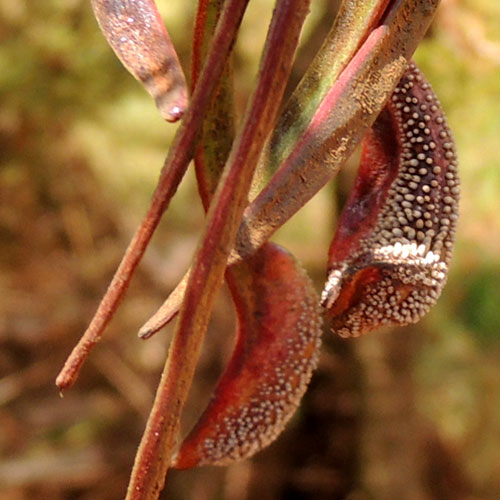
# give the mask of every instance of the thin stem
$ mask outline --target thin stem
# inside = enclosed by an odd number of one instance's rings
[[[161,172],[159,181],[154,193],[151,205],[128,247],[112,280],[89,326],[70,355],[56,380],[56,384],[61,391],[73,385],[83,364],[92,349],[100,339],[103,331],[113,316],[127,289],[134,271],[139,263],[160,220],[179,184],[193,155],[195,142],[212,94],[224,68],[225,62],[234,42],[248,0],[227,0],[227,4],[219,21],[211,50],[194,93],[191,104],[177,132]]]
[[[302,24],[308,11],[308,0],[278,0],[273,16],[260,68],[257,87],[250,101],[242,130],[235,141],[220,183],[210,208],[204,237],[195,258],[192,273],[153,408],[136,459],[128,492],[127,500],[154,499],[161,488],[169,465],[178,430],[180,414],[189,390],[215,295],[222,281],[228,255],[232,247],[245,205],[252,177],[264,142],[274,124],[291,67]]]
[[[235,123],[233,89],[233,71],[232,56],[227,61],[216,90],[213,95],[210,107],[206,114],[195,156],[195,168],[199,191],[203,206],[207,212],[216,189],[225,164],[231,150],[235,134]],[[202,63],[206,58],[207,53],[213,38],[215,24],[220,15],[223,4],[223,0],[202,0],[200,3],[201,7],[196,18],[192,57],[192,86],[197,81]]]

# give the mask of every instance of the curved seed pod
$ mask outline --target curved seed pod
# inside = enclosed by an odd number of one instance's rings
[[[155,100],[157,107],[165,120],[174,122],[181,118],[187,106],[187,87],[183,71],[174,48],[153,0],[92,0],[92,6],[98,23],[108,42],[117,56],[130,73],[142,83]]]
[[[229,363],[217,386],[212,400],[194,428],[182,444],[173,466],[181,469],[202,465],[227,465],[237,460],[248,458],[274,440],[294,413],[316,366],[321,332],[321,320],[317,303],[317,296],[310,280],[291,255],[275,245],[267,243],[256,254],[232,270],[231,286],[238,315],[238,335],[236,345]]]
[[[197,424],[180,448],[175,465],[180,468],[211,464],[225,465],[250,456],[268,444],[278,436],[298,405],[315,366],[320,340],[321,317],[316,294],[308,277],[289,253],[272,244],[265,244],[255,256],[226,271],[226,277],[238,316],[238,325],[236,345],[229,363],[216,388],[214,397]],[[231,67],[229,62],[204,124],[201,141],[195,157],[196,174],[203,205],[207,209],[215,191],[225,162],[229,154],[234,133]],[[211,37],[212,25],[222,7],[222,1],[202,0],[199,4],[193,53],[193,82],[199,69],[202,54]]]
[[[338,228],[330,248],[328,278],[322,297],[322,303],[332,324],[332,330],[342,336],[358,336],[384,324],[401,325],[416,322],[431,308],[438,298],[445,283],[454,242],[455,228],[458,215],[459,183],[454,142],[437,98],[420,70],[412,62],[385,108],[364,140],[361,162],[354,188],[340,217]]]

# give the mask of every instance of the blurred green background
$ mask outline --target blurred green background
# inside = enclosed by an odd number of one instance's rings
[[[168,345],[169,329],[144,343],[134,335],[187,269],[204,221],[192,171],[187,175],[162,223],[121,308],[76,384],[61,400],[53,383],[60,367],[92,315],[133,232],[146,209],[176,125],[161,121],[150,98],[119,64],[98,30],[88,1],[78,0],[0,1],[0,499],[122,499]],[[381,331],[357,340],[339,340],[328,331],[318,371],[298,414],[277,442],[248,462],[229,467],[169,473],[163,499],[378,499],[494,500],[500,498],[500,195],[500,4],[495,0],[444,0],[435,21],[415,57],[441,99],[456,139],[461,168],[462,194],[457,246],[447,286],[439,303],[422,323],[408,328]],[[339,178],[317,196],[275,236],[303,262],[321,289],[328,245],[334,227],[338,201],[348,188],[356,165],[353,157]],[[217,303],[184,423],[187,430],[204,405],[230,351],[234,318],[226,290]],[[235,51],[236,106],[242,110],[251,89],[273,2],[252,0]],[[295,79],[300,77],[332,21],[338,2],[314,1],[299,51]],[[190,40],[195,2],[158,2],[187,72],[190,58]]]

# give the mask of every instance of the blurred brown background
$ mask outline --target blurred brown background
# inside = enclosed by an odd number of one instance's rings
[[[60,399],[54,384],[55,376],[92,315],[127,244],[148,203],[175,127],[160,120],[150,99],[118,63],[97,28],[88,1],[79,0],[0,0],[0,499],[46,499],[110,500],[122,498],[168,345],[170,328],[145,343],[136,338],[136,331],[171,290],[188,265],[204,220],[192,173],[187,176],[163,222],[119,312],[85,367],[76,386]],[[457,140],[463,188],[457,247],[449,282],[438,305],[423,322],[410,328],[378,332],[356,341],[339,340],[327,331],[319,368],[297,416],[276,443],[250,461],[227,468],[211,468],[169,473],[163,498],[203,500],[339,499],[358,500],[494,500],[500,498],[500,195],[500,4],[495,0],[443,0],[441,10],[415,57],[440,97]],[[323,191],[275,237],[304,262],[321,290],[327,251],[339,200],[345,198],[355,165],[355,158],[337,181]],[[217,304],[184,423],[187,430],[203,407],[231,349],[234,316],[225,290]],[[272,6],[267,0],[253,0],[236,47],[236,83],[238,105],[243,109],[255,73]],[[308,64],[335,14],[336,2],[314,1],[297,64],[296,79]],[[158,1],[187,70],[194,3]]]

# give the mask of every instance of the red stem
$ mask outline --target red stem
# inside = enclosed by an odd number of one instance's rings
[[[134,271],[139,263],[158,224],[181,180],[193,155],[195,142],[213,92],[223,70],[226,59],[231,49],[247,4],[249,0],[229,0],[219,21],[210,53],[204,66],[190,105],[183,121],[177,132],[161,172],[159,181],[154,193],[150,207],[128,247],[112,280],[89,326],[73,350],[56,380],[56,384],[61,391],[73,385],[83,364],[92,349],[100,339],[103,331],[113,316],[127,289]]]
[[[161,488],[170,462],[170,454],[177,438],[179,418],[189,390],[216,292],[222,281],[228,255],[233,245],[239,223],[245,206],[252,177],[264,142],[274,124],[291,67],[302,24],[308,11],[308,0],[279,0],[275,9],[260,69],[257,87],[249,104],[242,131],[235,142],[209,212],[205,233],[199,250],[195,258],[192,274],[162,377],[136,460],[126,500],[152,499]]]

